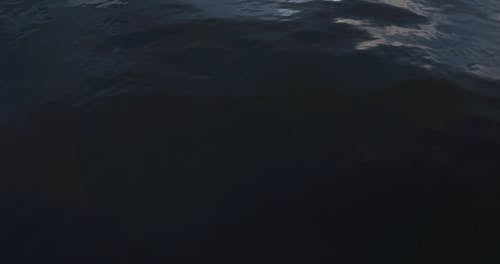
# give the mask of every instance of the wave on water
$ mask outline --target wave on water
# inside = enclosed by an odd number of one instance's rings
[[[342,52],[376,54],[386,61],[401,64],[414,65],[450,79],[465,75],[496,82],[500,75],[500,58],[499,3],[490,0],[463,1],[393,0],[363,1],[357,0],[321,1],[307,0],[289,1],[251,0],[245,1],[225,0],[216,2],[201,0],[155,0],[135,1],[113,0],[64,0],[30,1],[8,0],[0,4],[0,38],[3,50],[0,56],[4,59],[1,67],[24,73],[24,79],[38,80],[37,74],[45,71],[47,78],[66,86],[79,84],[63,82],[63,79],[72,79],[81,85],[91,79],[103,79],[128,71],[132,65],[151,64],[154,59],[147,57],[154,53],[158,55],[158,44],[168,39],[175,41],[176,36],[168,35],[169,28],[173,29],[178,25],[195,27],[202,24],[215,25],[201,33],[194,31],[181,33],[178,38],[189,36],[191,42],[198,41],[204,43],[225,34],[227,39],[218,39],[218,45],[225,46],[242,54],[250,52],[251,47],[240,43],[229,43],[231,38],[252,38],[266,45],[305,49],[319,49],[323,52],[331,54]],[[19,90],[17,86],[23,86],[18,77],[5,77],[3,90]],[[20,69],[26,60],[38,60],[37,65]],[[118,43],[113,47],[102,53],[105,43]],[[236,31],[232,24],[247,24]],[[47,72],[47,68],[55,68],[58,72]],[[60,75],[58,67],[63,68],[62,72],[71,71]],[[164,53],[174,53],[166,48]]]

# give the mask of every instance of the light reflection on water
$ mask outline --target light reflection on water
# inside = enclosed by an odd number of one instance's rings
[[[110,8],[122,8],[127,3],[130,9],[173,3],[189,4],[195,7],[202,17],[210,17],[232,19],[252,19],[286,21],[315,19],[314,16],[339,7],[339,12],[331,11],[331,23],[345,23],[364,30],[370,34],[372,38],[360,41],[355,48],[361,50],[366,50],[381,46],[407,47],[420,49],[429,59],[457,70],[471,73],[484,77],[494,79],[500,78],[500,41],[499,20],[500,8],[498,2],[489,0],[465,1],[391,0],[372,0],[366,2],[394,6],[424,17],[428,20],[417,25],[381,24],[377,21],[368,17],[353,17],[348,13],[342,13],[342,7],[364,2],[357,0],[247,0],[220,0],[216,2],[205,0],[151,0],[137,1],[115,0],[57,0],[48,2],[50,6]],[[49,22],[47,13],[43,11],[47,4],[32,2],[29,7],[21,1],[4,1],[3,10],[21,4],[26,10],[13,13],[1,10],[0,17],[6,20],[7,29],[18,38],[26,37],[38,30],[37,26]],[[322,3],[333,3],[329,6]]]
[[[411,0],[376,0],[380,2],[404,8],[428,18],[429,22],[421,25],[417,28],[403,28],[395,26],[379,27],[371,25],[361,25],[374,36],[374,40],[361,43],[357,46],[367,48],[383,45],[391,45],[395,46],[402,45],[421,48],[435,61],[452,67],[457,70],[472,73],[485,78],[500,79],[500,24],[494,21],[496,16],[500,13],[500,6],[497,2],[488,0],[470,1],[443,1]]]
[[[373,0],[369,1],[350,0],[219,0],[215,2],[210,0],[68,0],[32,1],[8,0],[0,2],[0,42],[15,44],[38,33],[37,38],[42,39],[54,34],[54,39],[64,35],[72,35],[74,42],[82,42],[82,38],[103,38],[115,34],[125,34],[170,24],[174,18],[194,19],[199,18],[217,18],[221,19],[275,21],[279,23],[293,22],[298,26],[305,25],[318,31],[329,31],[328,24],[345,24],[369,34],[367,38],[359,39],[353,50],[368,50],[380,47],[406,48],[419,50],[419,55],[423,60],[407,61],[421,66],[447,67],[455,71],[465,72],[492,79],[500,79],[500,25],[499,20],[500,8],[497,1],[489,0],[464,1],[394,0]],[[177,4],[192,6],[195,12],[169,12],[167,7],[159,6]],[[120,20],[129,20],[128,24],[135,26],[123,30],[123,26],[118,22],[101,25],[103,20],[115,21],[114,16],[121,16]],[[422,17],[426,20],[411,22],[412,17],[404,17],[405,14]],[[96,34],[104,29],[106,34],[102,35]],[[372,6],[365,6],[368,1]],[[381,7],[370,11],[375,6]]]

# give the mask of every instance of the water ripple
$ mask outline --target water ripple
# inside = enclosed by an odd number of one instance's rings
[[[62,95],[77,97],[84,95],[108,94],[132,83],[139,87],[161,86],[165,89],[184,88],[185,81],[215,80],[217,85],[236,85],[246,78],[261,78],[255,75],[260,69],[259,59],[277,67],[287,67],[287,56],[299,62],[306,53],[318,54],[335,61],[335,56],[364,54],[370,57],[374,55],[388,64],[395,63],[431,71],[442,78],[453,79],[460,74],[496,81],[500,80],[500,6],[496,0],[453,1],[407,0],[240,0],[176,0],[5,0],[0,2],[0,66],[4,73],[0,80],[0,96],[16,105],[30,97],[35,101]],[[373,78],[370,68],[358,73]],[[181,65],[175,61],[187,62]],[[41,89],[36,86],[51,87]]]

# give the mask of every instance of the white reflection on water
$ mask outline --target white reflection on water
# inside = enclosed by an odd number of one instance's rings
[[[438,63],[447,65],[452,68],[490,79],[500,79],[500,26],[497,19],[500,9],[499,2],[487,0],[470,1],[460,0],[447,2],[442,4],[425,0],[373,0],[369,2],[388,4],[409,10],[428,19],[427,23],[421,24],[416,27],[408,27],[393,25],[377,25],[369,21],[343,18],[334,18],[334,22],[348,24],[364,29],[372,36],[371,40],[363,41],[357,44],[356,48],[362,50],[370,49],[380,46],[402,46],[419,48],[426,53],[429,58]]]
[[[278,21],[296,21],[300,24],[310,24],[318,30],[329,30],[322,20],[328,13],[326,24],[335,23],[347,24],[365,31],[372,37],[360,41],[354,48],[361,50],[367,50],[382,46],[391,46],[417,48],[436,64],[443,64],[455,69],[494,79],[500,79],[500,2],[496,0],[456,0],[452,1],[418,0],[248,0],[68,0],[36,1],[10,0],[0,2],[1,38],[9,40],[18,40],[39,32],[50,20],[49,9],[52,14],[64,14],[67,7],[123,8],[135,14],[147,7],[150,11],[163,4],[186,4],[195,7],[200,17]],[[380,23],[367,17],[353,16],[347,12],[335,11],[338,6],[367,2],[391,5],[410,11],[427,19],[425,23],[408,26],[397,24]],[[150,19],[156,21],[172,15],[164,9],[141,15],[143,20]],[[88,16],[97,17],[91,21],[99,20],[99,13],[93,12]],[[332,4],[325,5],[326,1]]]
[[[359,50],[365,50],[383,46],[407,47],[420,49],[425,60],[432,60],[436,64],[444,64],[454,69],[493,79],[500,79],[500,26],[499,22],[500,6],[498,0],[465,0],[447,1],[413,0],[346,0],[342,1],[336,0],[249,0],[245,1],[231,0],[219,0],[215,6],[211,0],[184,0],[183,2],[191,3],[208,13],[215,16],[273,20],[301,20],[314,19],[314,12],[320,13],[326,8],[335,8],[335,5],[324,6],[315,10],[310,8],[312,4],[323,2],[341,2],[340,5],[352,3],[369,2],[390,5],[409,11],[426,18],[427,22],[410,26],[395,24],[381,24],[376,21],[360,18],[352,18],[351,14],[332,13],[331,22],[349,24],[370,34],[371,38],[358,43],[355,48]]]
[[[417,28],[411,28],[393,25],[383,26],[376,25],[367,20],[362,20],[347,18],[334,18],[335,23],[347,24],[362,28],[369,32],[373,39],[359,42],[356,46],[356,49],[363,50],[374,48],[381,45],[396,46],[403,46],[425,48],[425,43],[434,40],[438,38],[439,33],[436,29],[435,24],[431,22],[430,24],[421,25]]]

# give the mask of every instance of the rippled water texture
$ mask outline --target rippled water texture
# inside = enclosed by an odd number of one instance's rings
[[[0,93],[3,101],[2,112],[6,113],[19,110],[22,106],[62,98],[82,103],[103,95],[110,95],[133,89],[188,93],[222,93],[245,94],[258,92],[258,80],[266,82],[273,73],[261,69],[268,67],[273,71],[292,62],[300,63],[301,56],[307,57],[306,53],[324,54],[323,61],[317,61],[318,70],[329,76],[364,75],[376,84],[389,76],[380,77],[379,64],[413,66],[455,81],[462,77],[498,81],[500,74],[500,30],[499,3],[493,0],[459,1],[395,0],[363,1],[353,0],[333,1],[296,0],[292,1],[224,0],[219,1],[191,0],[178,1],[164,0],[129,1],[121,0],[55,0],[35,1],[5,0],[0,3],[0,55],[2,71]],[[495,87],[482,90],[480,85],[474,84],[470,89],[491,94],[497,94]],[[418,76],[418,72],[396,76],[401,79]],[[343,88],[361,87],[354,79],[352,85]],[[337,63],[336,57],[352,54],[354,58],[341,57]]]
[[[0,245],[0,263],[250,263],[444,264],[499,263],[500,213],[500,124],[500,0],[328,0],[0,0]]]

